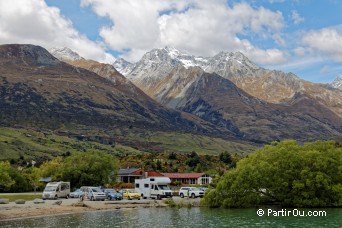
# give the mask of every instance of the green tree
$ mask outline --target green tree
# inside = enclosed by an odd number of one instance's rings
[[[157,160],[156,163],[156,170],[157,170],[161,171],[162,169],[162,165],[160,160]]]
[[[41,177],[51,177],[52,179],[52,181],[58,181],[62,179],[62,172],[61,172],[63,161],[63,157],[56,157],[55,159],[48,161],[44,162],[40,167]]]
[[[232,159],[230,154],[226,151],[219,154],[219,159],[226,164],[230,164],[232,163]]]
[[[31,189],[30,185],[25,175],[23,175],[23,172],[11,167],[10,171],[9,169],[9,174],[11,177],[15,182],[13,185],[12,184],[8,190],[10,192],[23,192],[30,191]]]
[[[76,186],[89,185],[98,186],[103,185],[107,183],[111,183],[115,182],[115,174],[117,170],[117,162],[115,158],[111,155],[106,153],[100,152],[86,152],[79,155],[74,155],[66,157],[59,169],[61,180],[66,181],[70,181],[72,186]]]
[[[192,151],[190,155],[189,154],[189,158],[186,161],[186,163],[189,167],[194,168],[200,163],[200,159],[197,153],[193,151]]]
[[[2,162],[1,160],[0,165],[0,190],[6,190],[12,186],[15,182],[11,177],[9,174],[11,167],[9,162]]]
[[[176,160],[177,158],[177,154],[173,152],[171,152],[168,157],[168,159],[172,160]]]
[[[39,180],[41,176],[40,171],[37,167],[32,166],[32,167],[27,168],[23,170],[23,173],[26,178],[34,191],[35,193],[38,188],[39,188],[40,182]]]
[[[304,207],[315,207],[338,206],[342,206],[342,148],[332,141],[308,143],[301,145],[294,141],[290,140],[286,140],[281,142],[275,142],[260,149],[248,157],[241,160],[237,163],[237,168],[227,172],[219,181],[216,188],[212,190],[205,196],[204,200],[206,204],[212,207],[246,207],[254,205],[272,203],[279,203],[283,206]]]

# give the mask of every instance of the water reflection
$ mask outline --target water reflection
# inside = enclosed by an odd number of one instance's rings
[[[140,208],[140,209],[105,211],[100,211],[77,214],[58,216],[50,216],[31,219],[0,222],[0,227],[10,228],[51,227],[61,227],[65,228],[84,227],[152,227],[318,227],[341,227],[342,223],[342,209],[322,209],[327,211],[327,217],[296,217],[292,216],[284,217],[277,217],[265,216],[259,217],[256,213],[257,209],[218,209],[196,208],[189,209],[185,208],[178,209],[174,208]]]

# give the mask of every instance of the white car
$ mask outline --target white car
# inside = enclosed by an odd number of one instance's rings
[[[181,198],[188,197],[194,198],[199,197],[203,197],[204,195],[204,191],[199,189],[200,188],[192,187],[182,187],[179,191],[179,195]]]

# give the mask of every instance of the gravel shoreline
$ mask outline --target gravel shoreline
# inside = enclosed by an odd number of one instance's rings
[[[39,217],[44,216],[63,215],[77,213],[82,213],[100,210],[112,210],[140,208],[163,207],[169,206],[165,203],[165,199],[161,200],[146,199],[138,200],[103,201],[81,201],[78,199],[61,199],[58,201],[62,201],[60,205],[56,204],[57,200],[48,200],[42,201],[45,203],[36,204],[32,201],[26,201],[25,204],[16,204],[15,202],[11,202],[7,204],[0,204],[0,222],[5,221],[17,219],[23,219]],[[173,197],[174,203],[189,204],[193,206],[199,206],[200,199],[188,199],[184,198],[184,199],[177,197]]]

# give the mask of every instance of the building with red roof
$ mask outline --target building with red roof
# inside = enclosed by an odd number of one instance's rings
[[[117,182],[132,183],[136,182],[135,181],[135,179],[143,179],[148,177],[152,177],[163,176],[161,173],[154,171],[146,171],[146,173],[143,169],[135,168],[129,168],[125,169],[119,169],[117,176]]]
[[[171,179],[171,182],[179,181],[181,184],[200,184],[198,185],[210,184],[212,181],[212,177],[204,173],[162,173],[162,175]]]
[[[118,171],[117,180],[119,182],[130,183],[134,183],[136,178],[137,179],[142,179],[150,177],[154,177],[163,176],[167,177],[171,179],[171,183],[177,181],[184,185],[193,184],[203,185],[210,184],[212,181],[212,177],[204,173],[161,173],[154,171],[144,171],[143,169],[135,168],[128,168],[126,169],[121,169]]]

